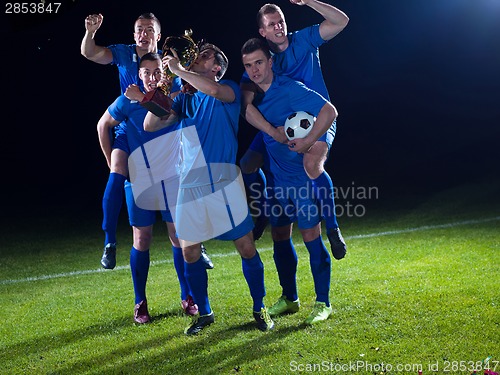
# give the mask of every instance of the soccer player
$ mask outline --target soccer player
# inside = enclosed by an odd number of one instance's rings
[[[161,37],[161,25],[159,19],[152,13],[143,13],[134,22],[134,38],[135,44],[114,44],[106,47],[95,44],[95,37],[97,30],[101,27],[103,20],[103,14],[93,14],[86,17],[85,22],[86,31],[81,44],[81,54],[90,60],[103,65],[112,64],[117,66],[119,74],[120,85],[122,94],[132,84],[137,84],[141,89],[143,84],[138,75],[141,58],[147,53],[156,53],[160,52],[157,45]],[[124,194],[124,183],[128,175],[128,154],[119,148],[115,148],[107,160],[110,172],[102,200],[103,216],[102,228],[105,234],[104,249],[101,261],[102,268],[113,269],[116,264],[116,231]],[[170,96],[174,98],[180,89],[181,83],[179,78],[175,78]],[[203,247],[202,255],[208,269],[213,268],[213,264]],[[182,254],[174,254],[177,260],[182,261]],[[122,129],[114,136],[125,136]]]
[[[119,149],[129,155],[136,150],[143,150],[146,143],[176,128],[173,127],[154,133],[148,133],[143,130],[143,123],[147,110],[139,104],[145,95],[138,85],[132,84],[108,108],[102,116],[98,123],[100,143],[107,146],[102,149],[108,161],[112,152]],[[150,260],[149,249],[151,244],[153,225],[156,219],[157,211],[144,209],[139,207],[133,194],[133,184],[126,180],[125,187],[125,192],[130,224],[133,230],[133,245],[130,252],[130,264],[135,295],[134,320],[140,324],[149,322],[151,318],[148,311],[146,289]],[[174,255],[174,262],[181,289],[181,306],[188,315],[196,315],[197,307],[192,298],[184,273],[184,263],[177,260],[175,254],[182,254],[171,215],[168,210],[164,210],[161,217],[166,222]],[[142,56],[138,73],[140,78],[143,83],[144,91],[148,92],[155,89],[161,77],[161,57],[156,53],[148,53]],[[119,135],[113,143],[113,151],[111,151],[111,142],[109,130],[117,126]],[[174,155],[179,153],[178,148],[171,151]],[[147,159],[143,164],[148,165]]]
[[[268,313],[263,301],[265,295],[264,276],[264,266],[256,249],[252,234],[253,224],[245,198],[243,185],[233,184],[238,171],[236,166],[237,136],[241,99],[239,87],[235,82],[222,79],[228,65],[228,59],[219,47],[209,43],[205,43],[200,46],[200,53],[188,71],[181,65],[175,51],[163,58],[170,70],[198,90],[192,94],[180,93],[174,100],[171,114],[167,117],[160,118],[151,113],[147,114],[144,124],[145,130],[154,131],[172,125],[180,121],[181,131],[183,169],[180,174],[179,194],[174,219],[182,247],[185,261],[186,277],[194,299],[199,309],[199,314],[185,330],[186,335],[196,334],[214,322],[214,313],[209,302],[207,272],[200,258],[200,241],[210,237],[222,240],[232,240],[241,256],[243,274],[249,287],[253,303],[253,316],[260,330],[265,331],[272,329],[275,325]],[[192,205],[195,209],[189,209]]]
[[[277,141],[267,133],[263,134],[266,155],[265,159],[272,181],[272,187],[270,217],[274,247],[274,259],[282,289],[282,295],[274,305],[269,308],[269,315],[274,316],[289,312],[296,312],[300,308],[296,281],[297,257],[291,237],[293,221],[297,221],[305,244],[310,254],[310,265],[315,285],[316,301],[312,312],[306,319],[305,324],[313,324],[327,319],[333,313],[329,300],[331,265],[331,259],[321,237],[321,217],[315,197],[302,192],[309,191],[308,184],[311,182],[303,168],[305,156],[321,136],[326,133],[337,116],[337,111],[331,103],[318,93],[308,88],[303,84],[288,77],[272,73],[273,60],[266,43],[260,39],[254,38],[247,41],[241,49],[242,61],[246,72],[262,93],[253,102],[256,108],[273,127],[277,128],[283,125],[290,114],[301,110],[308,112],[317,117],[312,129],[306,137],[290,141],[286,144]]]
[[[289,0],[293,4],[310,7],[325,18],[322,22],[288,34],[285,17],[280,7],[275,4],[266,4],[261,7],[257,16],[259,34],[266,40],[272,53],[274,70],[277,74],[287,76],[302,83],[321,94],[326,99],[330,100],[321,69],[319,57],[319,47],[333,38],[344,29],[349,20],[345,14],[334,6],[315,0]],[[313,194],[319,199],[319,204],[324,218],[333,256],[337,259],[341,259],[345,256],[347,247],[340,231],[335,211],[334,190],[332,181],[324,166],[329,154],[336,130],[336,122],[332,122],[330,129],[304,154],[304,168],[312,183]],[[282,128],[274,128],[256,111],[251,111],[249,115],[247,109],[247,121],[260,131],[243,157],[240,162],[245,182],[250,191],[258,190],[261,206],[258,211],[265,213],[263,206],[265,200],[265,176],[260,168],[263,162],[263,132],[271,136],[279,142],[287,142]],[[255,88],[244,74],[241,84],[243,96],[243,109],[251,103],[255,94]],[[266,215],[260,215],[256,222],[254,233],[256,240],[261,236],[267,223]]]

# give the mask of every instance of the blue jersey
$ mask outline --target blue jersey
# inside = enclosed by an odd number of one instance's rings
[[[287,76],[293,79],[301,82],[311,89],[316,91],[328,100],[330,99],[326,85],[322,74],[319,56],[319,47],[326,42],[321,37],[319,31],[319,25],[314,25],[298,31],[287,34],[289,45],[285,51],[277,53],[271,52],[273,61],[273,70],[276,74]],[[247,83],[251,82],[246,72],[244,72],[241,82]]]
[[[273,59],[273,71],[278,74],[287,76],[293,79],[301,82],[311,89],[316,91],[328,100],[330,99],[326,85],[322,74],[319,56],[319,47],[326,42],[321,37],[319,31],[319,25],[314,25],[304,29],[288,34],[289,46],[285,51],[277,53],[272,53]]]
[[[153,132],[146,132],[143,127],[144,120],[148,111],[136,101],[131,101],[122,94],[108,108],[109,114],[120,123],[119,127],[125,131],[129,154],[128,163],[131,187],[134,198],[132,201],[127,200],[132,220],[148,225],[152,222],[147,218],[142,222],[140,210],[136,211],[137,207],[144,210],[165,210],[169,207],[165,196],[175,197],[178,189],[179,172],[180,136],[179,126],[175,125]]]
[[[143,91],[143,82],[139,78],[139,72],[140,58],[137,54],[136,49],[136,44],[127,45],[123,44],[117,44],[108,46],[112,53],[113,59],[111,63],[118,67],[121,92],[124,93],[127,87],[132,84],[138,85]],[[180,77],[175,77],[171,91],[174,92],[179,91],[182,85]],[[161,49],[157,52],[161,55]]]
[[[142,146],[149,141],[172,130],[176,130],[177,126],[171,126],[155,132],[146,132],[143,127],[144,120],[148,110],[135,101],[132,101],[122,94],[108,107],[109,114],[117,121],[121,122],[120,127],[124,127],[130,152],[131,153],[136,149]]]
[[[316,92],[310,89],[300,82],[291,79],[287,77],[275,74],[271,86],[265,93],[257,95],[253,103],[266,119],[275,127],[283,126],[288,116],[293,113],[299,111],[305,111],[315,116],[317,116],[321,109],[327,102],[325,98]],[[268,167],[273,176],[273,184],[276,186],[302,186],[308,179],[303,166],[303,155],[289,149],[287,144],[283,144],[276,141],[267,134],[263,134],[264,142],[266,146]]]
[[[127,87],[132,84],[138,84],[142,89],[143,85],[138,75],[140,58],[138,56],[136,52],[136,44],[127,45],[123,44],[117,44],[108,46],[112,53],[113,59],[111,63],[117,66],[118,69],[121,92],[124,93]]]
[[[222,80],[218,83],[231,86],[235,94],[235,100],[231,103],[225,103],[211,96],[199,91],[194,94],[185,94],[181,93],[175,97],[172,109],[178,114],[182,133],[183,172],[181,170],[181,186],[188,187],[207,185],[226,179],[224,168],[214,168],[216,164],[236,164],[238,123],[240,114],[241,100],[241,95],[239,87],[236,82],[229,80]],[[203,175],[208,166],[210,176]]]

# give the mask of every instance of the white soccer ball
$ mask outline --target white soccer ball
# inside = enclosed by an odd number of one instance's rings
[[[284,127],[285,133],[288,139],[291,140],[298,138],[303,138],[307,136],[312,129],[316,118],[312,115],[304,111],[299,111],[290,115],[285,122]]]

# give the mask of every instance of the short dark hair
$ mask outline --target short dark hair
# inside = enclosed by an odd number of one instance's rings
[[[215,53],[215,60],[217,64],[221,67],[220,71],[217,73],[217,77],[219,80],[222,78],[226,71],[228,67],[228,60],[226,56],[220,48],[211,43],[204,43],[200,46],[199,51],[200,53],[208,49],[213,50]]]
[[[151,52],[149,52],[142,56],[142,57],[140,60],[139,68],[140,67],[142,67],[143,62],[146,61],[154,61],[159,60],[161,63],[161,55],[157,53]]]
[[[262,21],[263,16],[268,14],[279,13],[281,14],[284,19],[284,15],[281,9],[278,5],[270,3],[267,3],[262,6],[259,10],[257,14],[256,20],[257,22],[258,28],[261,28],[263,26]]]
[[[144,19],[151,20],[157,23],[159,29],[158,32],[161,32],[161,24],[159,20],[153,13],[149,12],[148,13],[144,13],[139,16],[136,21],[140,19]]]
[[[256,38],[251,38],[245,42],[241,49],[241,56],[254,52],[258,50],[262,50],[264,53],[267,59],[269,59],[272,57],[269,48],[268,44],[263,41],[262,39]]]

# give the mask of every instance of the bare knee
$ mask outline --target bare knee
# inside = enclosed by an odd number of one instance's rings
[[[152,239],[152,226],[147,227],[133,227],[133,244],[134,248],[140,251],[147,251],[150,247]]]
[[[172,246],[177,247],[181,247],[181,245],[176,232],[175,224],[170,222],[166,222],[169,238],[172,245]]]
[[[317,224],[315,227],[307,229],[301,229],[301,232],[304,242],[310,242],[316,240],[320,235],[320,224]]]
[[[317,141],[313,146],[310,151],[304,154],[303,162],[305,171],[309,178],[314,179],[318,178],[320,174],[324,173],[324,165],[327,159],[328,147],[326,143],[327,142]]]
[[[201,255],[201,245],[200,243],[188,246],[184,246],[182,247],[182,251],[184,259],[187,263],[194,263],[198,261],[200,259]]]
[[[256,249],[254,241],[252,232],[249,232],[244,236],[234,241],[236,247],[241,257],[246,259],[250,259],[254,257],[256,253]]]
[[[292,235],[292,224],[284,226],[278,227],[273,227],[271,228],[271,232],[272,238],[274,242],[284,241],[290,239]]]

